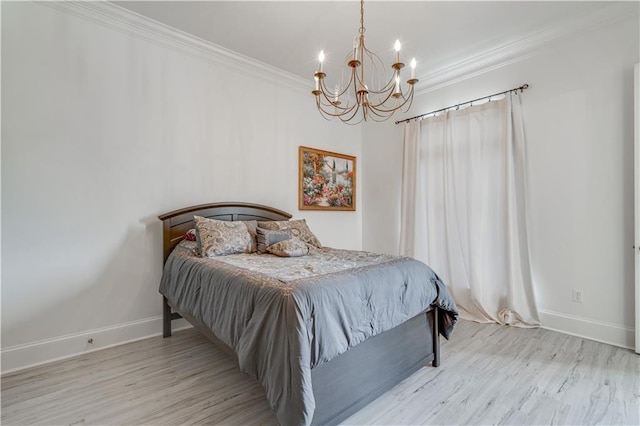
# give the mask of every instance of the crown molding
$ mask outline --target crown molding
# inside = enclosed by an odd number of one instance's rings
[[[192,57],[226,67],[246,75],[266,80],[295,89],[308,89],[309,81],[299,76],[259,61],[154,20],[104,0],[92,1],[66,0],[62,1],[38,1],[38,3],[135,37]]]
[[[559,25],[551,26],[539,31],[532,32],[521,38],[483,52],[419,77],[421,87],[415,91],[417,96],[430,92],[521,61],[538,54],[553,43],[557,43],[617,22],[626,19],[638,19],[638,7],[635,6],[635,2],[612,2],[610,6],[601,9],[584,15],[580,15]]]
[[[227,67],[243,74],[286,86],[298,90],[308,90],[309,81],[297,75],[264,63],[131,11],[104,0],[93,1],[65,0],[63,1],[38,1],[38,3],[130,35],[189,56]],[[530,33],[521,38],[445,66],[425,75],[419,76],[419,86],[414,93],[418,96],[521,61],[540,53],[550,45],[625,19],[638,19],[638,9],[635,2],[620,1],[588,14],[576,16],[571,20]]]

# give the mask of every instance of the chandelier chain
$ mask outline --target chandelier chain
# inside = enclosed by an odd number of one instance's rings
[[[361,0],[361,9],[360,7],[361,16],[360,23],[361,23],[359,31],[360,34],[363,35],[365,33],[366,29],[364,26],[364,0]]]

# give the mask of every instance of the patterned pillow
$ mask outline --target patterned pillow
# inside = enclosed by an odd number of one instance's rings
[[[291,239],[285,240],[271,245],[266,248],[267,252],[282,257],[295,257],[304,256],[309,253],[309,248],[307,244],[298,237],[292,237]]]
[[[210,257],[240,253],[249,253],[251,249],[251,236],[245,223],[241,221],[233,222],[205,218],[194,215],[195,227],[198,241],[201,248],[201,257]]]
[[[292,239],[292,234],[290,229],[280,230],[270,230],[259,227],[257,229],[257,251],[259,254],[263,254],[267,252],[267,247],[271,245],[282,241]]]
[[[291,229],[292,235],[301,239],[301,240],[318,248],[323,247],[316,236],[312,233],[307,224],[305,219],[298,219],[300,220],[284,221],[262,221],[258,222],[258,227],[275,230],[280,229]]]
[[[246,225],[251,236],[251,245],[250,252],[253,253],[257,251],[257,221],[255,220],[252,220],[248,221],[243,221]]]

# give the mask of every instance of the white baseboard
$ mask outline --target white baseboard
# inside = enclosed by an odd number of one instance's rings
[[[20,370],[127,343],[147,338],[161,335],[162,325],[162,315],[145,319],[88,331],[6,348],[0,352],[2,375]],[[539,312],[543,328],[624,348],[633,349],[634,345],[635,333],[633,328],[610,323],[601,322],[561,313],[540,309]],[[173,322],[172,327],[175,331],[191,327],[187,321],[181,319]],[[93,338],[93,343],[89,345],[88,340]]]
[[[87,331],[5,348],[0,352],[1,366],[1,373],[5,374],[32,367],[111,347],[151,337],[162,335],[162,316],[156,316],[150,318]],[[172,322],[172,329],[177,331],[191,326],[186,320],[180,319]],[[93,343],[88,343],[91,338]]]
[[[542,323],[542,328],[608,344],[629,349],[633,349],[635,340],[635,332],[634,328],[616,324],[597,321],[589,319],[542,309],[539,309],[540,318]]]

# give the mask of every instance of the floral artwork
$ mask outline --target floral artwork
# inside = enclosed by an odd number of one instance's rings
[[[300,146],[299,151],[299,210],[340,210],[355,211],[356,157]]]

